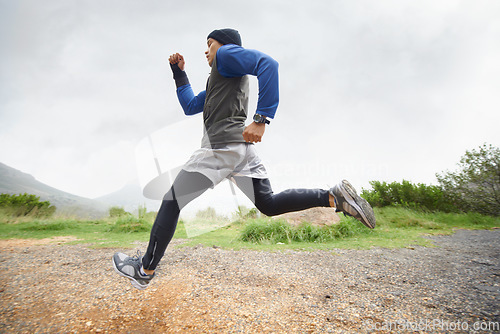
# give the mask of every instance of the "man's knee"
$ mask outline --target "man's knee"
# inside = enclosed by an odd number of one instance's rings
[[[267,202],[261,203],[258,202],[255,204],[258,210],[263,214],[267,216],[274,216],[279,214],[281,213],[277,212],[274,206],[271,202]]]

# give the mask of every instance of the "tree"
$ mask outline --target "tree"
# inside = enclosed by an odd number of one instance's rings
[[[25,194],[0,194],[0,211],[4,212],[11,216],[16,217],[31,215],[37,217],[48,217],[54,214],[56,207],[51,205],[49,201],[40,201],[40,197],[36,196],[36,195],[24,193]]]
[[[458,164],[459,168],[455,173],[447,171],[442,174],[435,174],[438,180],[445,193],[455,205],[465,212],[472,211],[487,215],[500,216],[500,149],[491,145],[484,144],[476,150],[467,151]]]

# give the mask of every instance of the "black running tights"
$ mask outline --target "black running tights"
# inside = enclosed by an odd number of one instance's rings
[[[167,194],[165,195],[151,231],[149,245],[143,260],[143,267],[148,270],[154,270],[158,264],[174,234],[181,209],[214,185],[206,176],[200,173],[181,170]],[[327,190],[315,189],[290,189],[277,194],[273,193],[269,180],[246,177],[234,177],[237,186],[255,205],[259,211],[268,216],[272,216],[294,211],[298,211],[314,207],[329,207],[329,194]]]

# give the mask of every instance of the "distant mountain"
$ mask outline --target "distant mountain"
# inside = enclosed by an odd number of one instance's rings
[[[143,196],[142,190],[138,182],[132,182],[121,189],[112,193],[96,198],[95,200],[106,204],[109,206],[117,206],[122,207],[128,212],[133,213],[137,211],[139,206],[146,206],[148,211],[157,211],[159,208],[161,202],[148,199]]]
[[[36,180],[32,175],[17,170],[0,162],[0,193],[15,194],[21,194],[25,193],[32,194],[39,196],[41,200],[48,201],[57,208],[57,212],[85,218],[97,218],[107,215],[108,206],[98,201],[78,196],[56,189]]]

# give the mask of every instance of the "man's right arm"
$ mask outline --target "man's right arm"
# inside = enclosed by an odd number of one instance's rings
[[[172,55],[170,58],[170,64],[176,84],[177,90],[177,95],[180,103],[184,111],[185,115],[193,115],[202,112],[204,106],[206,91],[203,91],[196,96],[195,96],[191,86],[188,79],[187,75],[183,69],[184,65],[184,61],[182,57],[183,56],[173,57],[177,55]],[[182,60],[182,69],[179,67],[180,61],[178,60]]]
[[[195,96],[191,86],[189,83],[178,88],[177,89],[177,95],[180,103],[184,111],[185,115],[194,115],[203,111],[204,104],[206,95],[206,91],[201,92]]]

